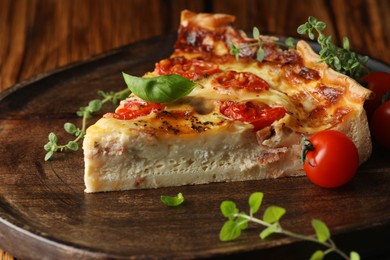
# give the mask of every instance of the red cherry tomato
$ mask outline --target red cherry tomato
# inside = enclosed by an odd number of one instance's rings
[[[141,100],[132,100],[127,102],[122,106],[117,109],[115,113],[108,113],[103,117],[113,117],[117,119],[124,120],[128,120],[132,119],[150,114],[153,111],[160,110],[164,108],[164,105],[151,102],[149,102]]]
[[[197,59],[187,59],[183,57],[179,56],[171,58],[167,59],[164,59],[157,63],[155,68],[155,72],[160,75],[173,74],[177,74],[181,76],[185,77],[191,80],[196,80],[201,78],[205,76],[211,75],[219,72],[219,66],[216,64]]]
[[[220,101],[220,110],[222,114],[230,118],[243,122],[249,123],[253,125],[255,131],[259,130],[270,125],[275,121],[280,119],[285,116],[286,110],[282,107],[278,107],[272,108],[266,105],[261,104],[257,104],[250,102],[242,102],[224,101]]]
[[[371,133],[374,140],[378,145],[387,149],[390,149],[390,100],[384,103],[378,108],[375,110],[371,118],[370,124],[371,126]]]
[[[359,158],[357,149],[351,139],[342,133],[334,130],[325,130],[315,134],[309,138],[310,144],[305,148],[309,148],[307,152],[303,154],[304,164],[304,169],[308,178],[314,183],[322,187],[332,188],[344,185],[352,179],[356,172],[359,164]]]
[[[372,72],[363,77],[362,80],[368,84],[367,87],[369,89],[375,93],[375,99],[366,101],[364,106],[367,112],[367,115],[370,119],[374,112],[381,104],[381,100],[383,96],[386,92],[390,91],[390,73],[380,72]]]

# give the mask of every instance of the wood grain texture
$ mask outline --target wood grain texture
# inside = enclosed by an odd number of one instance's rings
[[[353,50],[390,64],[390,53],[388,49],[390,42],[390,1],[376,0],[316,0],[312,1],[298,0],[293,1],[275,0],[205,0],[201,1],[181,0],[68,0],[64,1],[52,0],[0,0],[0,92],[16,83],[62,66],[87,59],[114,49],[143,39],[176,31],[179,21],[180,11],[187,8],[193,11],[220,12],[229,13],[237,16],[237,27],[248,30],[255,26],[259,27],[263,33],[297,36],[296,27],[305,21],[310,14],[328,23],[327,33],[332,34],[337,43],[341,42],[343,36],[349,36]],[[1,251],[0,259],[12,259],[10,255]]]
[[[328,26],[327,33],[332,34],[336,42],[340,43],[343,36],[348,36],[354,50],[390,64],[390,54],[387,50],[390,43],[390,2],[379,0],[335,0],[331,1],[321,0],[310,1],[300,0],[293,1],[275,0],[220,0],[208,1],[172,0],[168,1],[158,0],[69,0],[65,1],[49,0],[0,0],[0,71],[0,90],[4,90],[15,83],[45,71],[77,61],[84,60],[126,44],[177,30],[180,10],[188,9],[198,12],[202,11],[230,13],[237,16],[237,27],[250,31],[253,26],[259,27],[263,33],[297,36],[296,29],[298,25],[303,23],[310,14],[326,22]]]

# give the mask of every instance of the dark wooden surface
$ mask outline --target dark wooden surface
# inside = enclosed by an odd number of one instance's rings
[[[237,243],[220,243],[216,236],[223,221],[218,211],[220,200],[235,199],[244,205],[249,192],[260,190],[265,192],[268,203],[286,207],[290,215],[286,216],[287,225],[293,228],[297,226],[309,232],[309,220],[313,217],[321,218],[330,225],[343,243],[345,235],[353,242],[344,244],[346,248],[360,249],[368,255],[381,244],[379,239],[364,245],[355,233],[364,232],[384,237],[389,228],[389,173],[386,154],[376,157],[361,170],[362,174],[351,184],[340,190],[322,190],[311,185],[304,179],[226,184],[110,194],[90,195],[83,194],[81,154],[61,158],[52,164],[42,163],[43,152],[40,148],[50,130],[59,131],[63,122],[73,118],[73,113],[82,104],[93,97],[97,89],[116,89],[123,87],[117,73],[124,69],[140,74],[150,69],[158,58],[169,54],[171,38],[162,37],[159,43],[149,40],[145,46],[139,45],[124,49],[117,55],[46,78],[17,91],[1,101],[0,129],[1,149],[1,215],[18,227],[31,232],[39,237],[23,232],[10,232],[14,227],[1,225],[0,244],[16,256],[42,258],[42,253],[55,259],[60,253],[88,255],[89,250],[98,252],[95,257],[150,254],[161,256],[183,249],[177,256],[206,256],[251,250],[258,251],[272,245],[255,240],[257,231],[253,230]],[[141,0],[137,1],[71,0],[67,1],[45,0],[0,0],[0,91],[4,91],[14,84],[59,67],[86,60],[115,48],[144,39],[173,32],[177,30],[180,10],[187,8],[193,11],[224,12],[237,15],[237,27],[248,30],[257,25],[263,33],[297,36],[295,28],[311,14],[328,23],[328,31],[338,43],[344,34],[349,37],[354,50],[390,64],[390,2],[381,0],[287,1],[278,0],[246,1],[221,0],[209,1],[175,1]],[[158,200],[160,193],[175,193],[179,190],[187,194],[187,204],[176,211],[162,207]],[[10,254],[3,252],[0,259],[14,259]],[[55,242],[49,243],[42,242],[42,237]],[[169,238],[173,240],[168,244],[161,243]],[[284,245],[290,240],[277,240]],[[145,247],[156,244],[155,250]],[[80,247],[81,251],[74,250],[74,246]],[[138,241],[131,246],[128,241]],[[110,227],[109,220],[114,220]]]

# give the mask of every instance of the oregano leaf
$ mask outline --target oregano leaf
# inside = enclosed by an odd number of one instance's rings
[[[277,206],[271,206],[267,208],[264,213],[263,218],[264,221],[271,224],[278,221],[284,215],[286,211],[284,208]]]
[[[66,146],[69,150],[73,151],[77,151],[79,148],[78,144],[77,143],[73,141],[69,141]]]
[[[351,49],[350,48],[350,46],[349,39],[347,37],[344,37],[343,40],[343,48],[347,50]]]
[[[124,79],[129,89],[137,96],[144,100],[149,102],[160,103],[172,102],[182,97],[187,95],[195,88],[196,84],[190,80],[177,74],[163,75],[155,77],[149,78],[136,77],[123,73]]]
[[[97,99],[90,101],[88,105],[88,108],[90,112],[96,112],[100,110],[102,106],[102,101],[98,99]]]
[[[265,239],[266,238],[270,235],[274,233],[278,230],[278,223],[273,223],[273,224],[269,226],[262,231],[259,236],[260,236],[261,239]]]
[[[67,133],[71,134],[75,134],[77,130],[77,127],[72,123],[67,122],[67,123],[64,124],[64,129]]]
[[[56,135],[52,132],[51,132],[48,137],[48,140],[52,143],[57,143],[58,140]]]
[[[253,27],[253,31],[252,34],[254,39],[259,39],[260,35],[260,32],[258,28],[257,27]]]
[[[252,214],[255,214],[259,209],[261,205],[264,195],[262,192],[254,192],[256,193],[252,193],[249,198],[248,203],[250,207]]]
[[[300,34],[306,34],[307,30],[307,25],[305,24],[300,25],[297,29],[297,33]]]
[[[321,260],[323,259],[325,255],[323,251],[322,250],[318,250],[314,252],[310,258],[310,260]]]
[[[45,156],[44,159],[46,161],[47,161],[53,156],[54,152],[55,151],[50,150],[52,151],[48,151]]]
[[[295,46],[295,39],[292,37],[288,37],[287,39],[286,37],[285,44],[288,48],[289,48],[293,49]]]
[[[264,49],[260,46],[258,50],[257,51],[256,55],[256,59],[261,62],[263,61],[265,54],[265,53]]]
[[[238,226],[241,230],[244,230],[248,228],[248,219],[244,218],[243,216],[239,216],[235,221]],[[245,215],[245,213],[243,212],[240,213],[243,215]]]
[[[231,219],[228,219],[230,220],[226,221],[220,231],[219,236],[219,237],[221,241],[228,241],[233,240],[237,238],[241,235],[241,229],[237,226],[236,222]]]
[[[170,207],[175,207],[181,205],[184,201],[184,195],[183,197],[182,193],[179,193],[175,196],[169,196],[163,195],[160,197],[162,202],[166,205]]]
[[[350,254],[350,260],[360,260],[360,256],[357,252],[353,251],[351,251]]]
[[[233,218],[233,215],[239,212],[238,211],[238,210],[235,203],[231,201],[223,201],[220,206],[221,211],[224,217],[231,218]]]
[[[320,220],[316,219],[313,219],[312,221],[312,225],[316,233],[316,234],[318,241],[323,242],[327,241],[330,237],[330,232],[328,228],[325,223]]]

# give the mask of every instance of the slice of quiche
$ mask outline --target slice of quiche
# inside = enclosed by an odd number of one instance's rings
[[[241,181],[304,175],[300,159],[302,138],[326,129],[334,129],[343,132],[353,140],[359,152],[360,162],[367,160],[371,152],[371,142],[363,103],[371,95],[370,91],[362,87],[354,80],[329,68],[317,55],[305,41],[299,41],[295,49],[282,49],[274,44],[275,38],[262,36],[264,57],[261,62],[256,59],[258,46],[251,44],[254,40],[232,27],[235,17],[223,14],[197,14],[183,10],[177,39],[172,56],[157,62],[153,72],[146,73],[144,77],[149,78],[163,75],[178,74],[196,83],[194,90],[186,96],[170,103],[156,103],[145,101],[133,94],[121,103],[114,113],[108,113],[95,124],[88,128],[83,144],[85,164],[85,192],[94,192],[175,186],[216,182]],[[241,47],[237,58],[229,53],[232,45]]]

